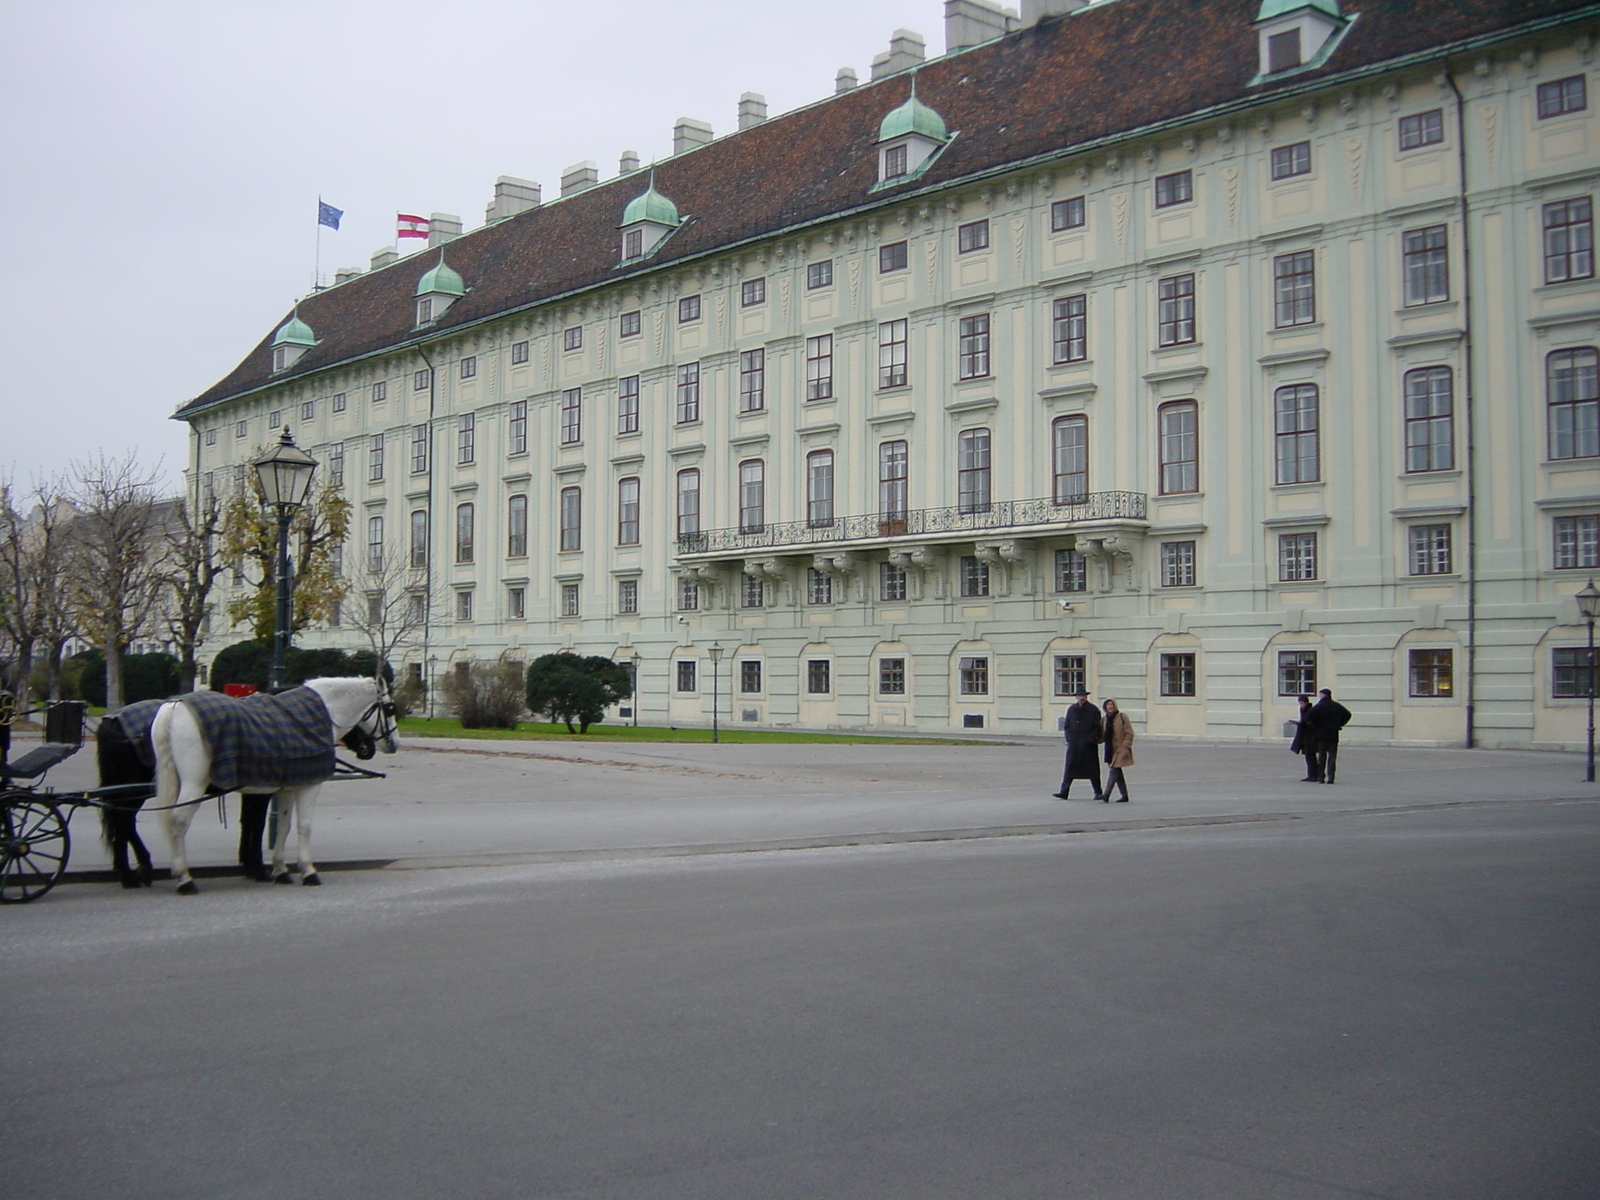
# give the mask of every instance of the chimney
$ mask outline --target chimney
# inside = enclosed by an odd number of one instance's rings
[[[738,109],[738,129],[743,130],[767,121],[767,105],[764,95],[747,91],[741,96]]]
[[[630,149],[622,152],[619,161],[619,174],[624,175],[639,171],[641,165],[638,153]]]
[[[679,154],[710,143],[714,137],[711,124],[692,118],[680,117],[674,128],[674,155]]]
[[[562,173],[560,187],[560,194],[562,198],[591,188],[598,183],[598,171],[595,161],[585,160],[567,167]]]
[[[1016,11],[988,0],[945,0],[945,31],[946,53],[953,53],[995,39],[1018,28],[1020,21]]]
[[[462,232],[462,220],[458,215],[438,212],[430,213],[428,247],[433,248],[444,244],[460,236]]]
[[[871,77],[874,81],[924,63],[926,55],[926,43],[921,34],[901,28],[896,30],[891,38],[888,51],[875,56],[872,63]]]
[[[486,223],[494,223],[536,207],[541,203],[541,185],[536,182],[503,175],[497,178],[492,201],[487,207],[485,217]]]
[[[334,279],[335,286],[345,283],[357,277],[362,274],[360,268],[351,266],[336,268]]]
[[[385,246],[379,248],[372,253],[370,260],[370,270],[378,270],[398,260],[399,254],[393,246]]]
[[[1030,29],[1044,19],[1065,15],[1087,6],[1090,0],[1022,0],[1021,27]]]
[[[839,94],[853,89],[858,86],[858,78],[854,68],[844,67],[837,72],[835,84],[835,93]]]

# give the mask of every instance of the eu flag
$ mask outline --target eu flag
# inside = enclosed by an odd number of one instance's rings
[[[319,200],[318,205],[318,224],[338,230],[343,211]]]

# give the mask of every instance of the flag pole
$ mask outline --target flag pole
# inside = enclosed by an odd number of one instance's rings
[[[320,271],[320,244],[322,223],[322,210],[323,202],[319,193],[318,200],[318,216],[316,228],[316,242],[313,283],[313,291],[321,290]]]

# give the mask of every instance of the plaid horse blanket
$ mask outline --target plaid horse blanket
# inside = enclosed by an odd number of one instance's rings
[[[239,699],[210,691],[193,692],[179,698],[195,716],[211,754],[211,789],[220,793],[245,788],[265,790],[306,785],[327,780],[335,773],[335,750],[331,719],[321,696],[311,688],[300,687],[275,695],[259,693]]]
[[[102,718],[97,735],[98,742],[103,745],[118,743],[128,747],[139,763],[153,771],[155,764],[155,754],[150,731],[159,710],[168,701],[160,700],[145,700],[126,705],[115,714]],[[102,784],[127,782],[131,780],[109,780],[102,777]]]

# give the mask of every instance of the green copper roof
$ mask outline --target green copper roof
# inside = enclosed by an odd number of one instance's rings
[[[421,296],[433,293],[439,293],[457,296],[465,295],[467,290],[461,276],[446,264],[441,256],[440,262],[423,276],[417,286],[415,295]]]
[[[653,180],[646,191],[629,202],[624,211],[621,224],[625,226],[644,221],[675,227],[680,223],[679,213],[673,202],[654,189]]]
[[[1337,19],[1342,19],[1338,0],[1263,0],[1256,21],[1258,23],[1305,8],[1313,8]]]
[[[915,133],[940,142],[947,140],[948,132],[944,122],[938,114],[915,97],[914,85],[912,94],[905,103],[890,112],[881,122],[878,141],[884,141],[907,134]]]
[[[273,346],[288,344],[307,346],[314,346],[318,343],[311,328],[295,316],[293,316],[277,330],[272,343]]]

